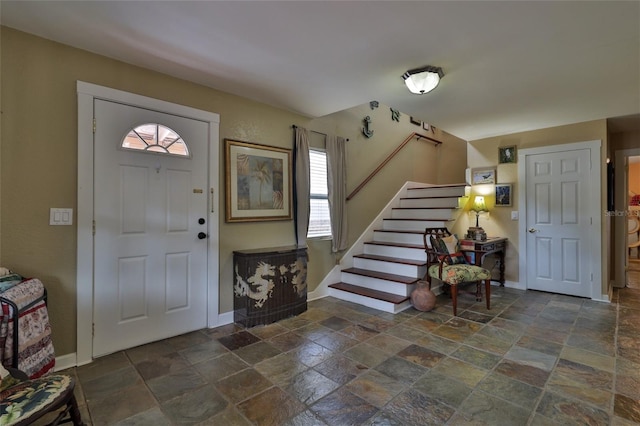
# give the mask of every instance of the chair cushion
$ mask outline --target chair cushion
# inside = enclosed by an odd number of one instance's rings
[[[47,409],[51,405],[59,403],[61,399],[67,396],[69,392],[73,392],[73,388],[75,384],[72,378],[66,375],[49,375],[40,378],[21,382],[0,392],[0,419],[2,419],[2,425],[12,425],[30,418],[37,419],[42,415],[42,411]]]
[[[444,282],[451,285],[455,285],[467,282],[471,282],[484,280],[492,278],[489,271],[479,266],[464,264],[457,264],[455,265],[445,265],[442,269],[442,277],[439,276],[439,265],[432,265],[429,269],[429,276],[433,278],[439,279]]]

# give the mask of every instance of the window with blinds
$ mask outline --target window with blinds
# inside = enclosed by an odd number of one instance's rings
[[[329,210],[327,176],[327,169],[326,152],[318,149],[309,149],[310,165],[310,214],[307,238],[312,238],[331,237],[331,224]]]

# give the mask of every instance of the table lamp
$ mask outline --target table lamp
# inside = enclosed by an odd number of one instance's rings
[[[485,232],[482,227],[479,226],[479,217],[480,213],[487,212],[489,211],[486,206],[484,196],[475,196],[471,210],[475,212],[476,216],[476,222],[475,227],[469,227],[467,237],[471,239],[484,241],[487,237]]]

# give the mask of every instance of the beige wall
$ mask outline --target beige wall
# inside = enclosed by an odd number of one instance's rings
[[[512,207],[500,207],[492,208],[492,204],[488,205],[491,209],[489,216],[484,215],[480,217],[480,225],[491,235],[509,237],[509,242],[505,264],[506,268],[505,274],[508,281],[519,282],[519,248],[518,221],[512,221],[510,217],[512,211],[518,210],[519,194],[517,188],[518,183],[517,164],[498,164],[498,147],[515,146],[520,149],[587,141],[600,140],[604,143],[601,148],[602,162],[600,166],[602,180],[601,211],[605,212],[606,204],[606,172],[607,132],[606,119],[587,122],[477,140],[469,142],[467,155],[470,168],[490,166],[497,166],[497,183],[513,183]],[[603,266],[603,281],[602,286],[603,294],[607,293],[609,271],[606,251],[603,250],[602,262]],[[469,224],[460,220],[457,232],[465,231]],[[603,242],[606,242],[606,235],[605,222],[603,219]],[[468,216],[468,221],[476,218]],[[489,203],[495,203],[493,199]]]
[[[0,190],[2,195],[0,231],[0,264],[26,276],[38,276],[45,284],[49,293],[49,308],[57,357],[76,351],[76,226],[48,226],[49,208],[54,207],[69,207],[77,211],[77,113],[76,84],[78,80],[180,104],[220,114],[220,139],[229,138],[288,148],[293,147],[292,123],[326,133],[334,133],[348,138],[348,190],[356,186],[409,132],[408,116],[403,115],[400,123],[392,122],[387,106],[371,112],[367,105],[312,121],[296,114],[60,44],[3,27],[1,35],[1,96],[2,109],[0,141]],[[348,205],[350,225],[349,240],[351,244],[406,180],[431,182],[462,182],[466,158],[466,142],[440,132],[435,132],[446,143],[438,149],[424,142],[411,142],[397,158]],[[288,245],[295,241],[292,221],[241,223],[228,224],[220,220],[220,313],[231,311],[233,307],[232,284],[232,254],[233,250]],[[310,242],[309,286],[312,291],[336,263],[328,241]],[[375,132],[373,139],[365,139],[360,132],[364,115],[372,115]],[[220,184],[224,182],[224,144],[220,144]],[[224,196],[217,209],[224,210]]]
[[[411,123],[407,114],[401,114],[398,122],[391,119],[390,107],[382,104],[373,110],[366,104],[312,121],[310,125],[326,133],[331,132],[348,137],[347,152],[349,167],[347,188],[350,193],[360,185],[411,133],[416,132],[444,142],[440,147],[429,141],[413,139],[398,152],[391,161],[348,202],[349,241],[354,242],[406,181],[433,183],[464,183],[464,172],[466,160],[466,141],[462,140],[437,129],[429,131]],[[368,115],[372,121],[370,127],[374,132],[372,138],[367,138],[362,134],[363,120]]]

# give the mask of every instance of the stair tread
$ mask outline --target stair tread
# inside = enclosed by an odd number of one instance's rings
[[[409,296],[405,296],[384,292],[350,284],[340,282],[333,284],[329,285],[329,287],[363,296],[370,297],[375,299],[397,304],[404,302],[410,298]]]
[[[374,232],[380,232],[399,233],[414,234],[418,234],[422,235],[425,231],[410,230],[394,229],[375,229]]]
[[[465,187],[468,185],[465,183],[459,183],[457,184],[448,184],[436,185],[420,187],[415,187],[407,188],[408,190],[427,189],[449,188],[456,187]]]
[[[446,206],[442,207],[393,207],[392,210],[432,210],[437,209],[442,210],[447,209],[451,210],[455,210],[457,208]]]
[[[402,264],[418,266],[422,266],[426,265],[426,261],[417,260],[402,258],[393,257],[377,255],[369,254],[361,254],[352,256],[355,258],[358,258],[383,261]]]
[[[399,221],[432,221],[430,222],[437,221],[450,221],[454,219],[450,218],[431,218],[427,219],[403,218],[385,218],[382,220]]]
[[[411,200],[430,199],[440,199],[451,198],[455,199],[465,197],[463,196],[453,195],[455,196],[430,196],[410,197],[400,197],[400,200]]]
[[[397,243],[393,242],[375,241],[370,241],[363,243],[366,244],[384,246],[397,247],[417,249],[424,249],[424,245],[423,244],[419,244]]]
[[[391,281],[409,285],[413,284],[419,280],[418,278],[401,275],[387,273],[352,267],[350,268],[342,269],[342,272],[350,273],[375,278]]]

